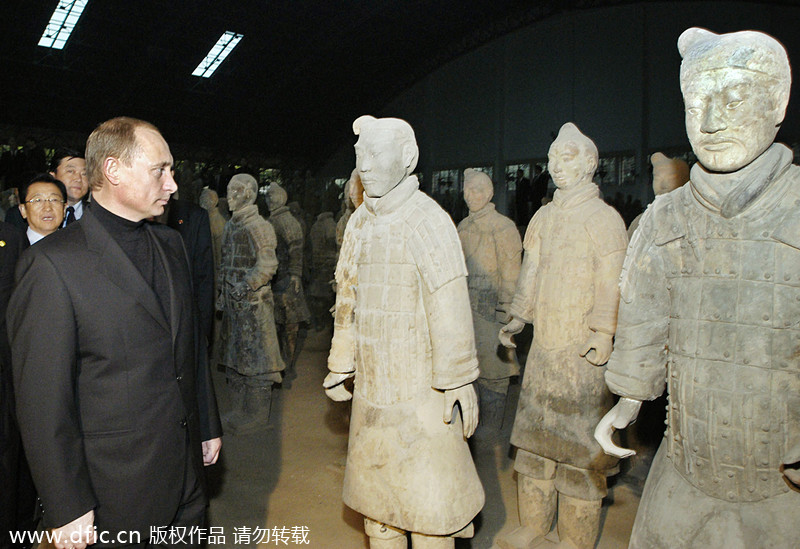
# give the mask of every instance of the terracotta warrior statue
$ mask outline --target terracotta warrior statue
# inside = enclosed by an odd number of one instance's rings
[[[273,313],[273,297],[270,282],[278,267],[275,251],[276,237],[272,226],[259,215],[255,202],[258,188],[255,178],[247,174],[236,174],[230,181],[227,188],[227,197],[232,216],[225,226],[222,245],[222,254],[217,286],[218,290],[217,308],[227,315],[229,330],[223,363],[227,365],[226,376],[232,395],[232,411],[224,417],[227,432],[239,433],[250,432],[268,424],[272,385],[280,381],[284,363],[280,355]]]
[[[509,312],[512,319],[500,332],[500,341],[512,347],[511,335],[519,333],[527,322],[534,325],[534,336],[526,367],[510,443],[517,447],[515,464],[518,486],[518,503],[521,527],[499,542],[502,548],[527,548],[549,532],[557,509],[559,538],[578,548],[593,548],[599,533],[601,502],[607,493],[606,476],[612,473],[618,461],[605,453],[592,436],[596,423],[613,405],[613,396],[605,387],[603,366],[609,358],[616,326],[619,295],[618,282],[627,243],[624,221],[616,211],[600,199],[598,186],[592,180],[599,161],[596,145],[571,122],[563,125],[548,154],[548,169],[557,188],[552,202],[539,209],[531,220],[525,233],[523,264]]]
[[[480,400],[480,424],[495,432],[501,429],[510,377],[520,374],[514,351],[498,345],[497,334],[502,325],[509,320],[508,313],[520,268],[522,249],[520,235],[514,222],[496,211],[495,206],[491,201],[494,189],[493,182],[487,174],[468,168],[464,173],[464,198],[469,210],[468,216],[458,224],[458,231],[466,261],[468,273],[468,284],[480,371],[480,376],[477,382]]]
[[[655,152],[650,158],[653,169],[653,179],[652,186],[655,197],[672,191],[684,185],[689,179],[689,167],[686,162],[678,158],[670,158],[660,152]],[[631,223],[628,228],[628,235],[630,239],[641,221],[642,214],[639,214]]]
[[[226,221],[219,211],[218,207],[219,199],[216,191],[205,187],[201,192],[199,200],[199,205],[203,208],[208,211],[211,235],[212,237],[212,249],[215,273],[217,272],[221,261],[221,251],[222,237]]]
[[[276,181],[269,185],[268,194],[269,220],[275,230],[278,243],[277,248],[278,268],[273,285],[275,301],[275,320],[278,326],[284,360],[290,369],[294,363],[296,344],[300,323],[309,322],[310,316],[302,287],[304,244],[304,234],[300,224],[286,205],[287,193]]]
[[[612,428],[622,429],[636,418],[641,402],[659,397],[666,387],[669,399],[667,429],[647,479],[631,537],[631,548],[704,547],[797,547],[800,516],[800,323],[800,168],[792,164],[792,150],[773,141],[785,115],[791,84],[790,67],[785,48],[773,38],[760,32],[748,31],[719,35],[696,27],[682,33],[677,44],[683,59],[680,72],[687,133],[698,161],[692,168],[688,185],[656,199],[644,215],[629,248],[623,272],[617,346],[605,372],[609,388],[622,398],[597,427],[595,435],[609,453],[623,457],[629,454],[611,442]]]
[[[330,311],[334,303],[335,294],[332,285],[337,261],[338,249],[336,238],[337,225],[333,218],[333,212],[322,212],[318,216],[310,231],[311,253],[311,282],[308,289],[309,298],[311,302],[312,322],[314,329],[318,331],[330,327],[332,318]]]
[[[345,504],[365,516],[365,528],[372,549],[397,549],[407,547],[406,532],[411,532],[412,546],[418,548],[454,548],[454,537],[472,537],[472,520],[483,506],[484,495],[466,440],[474,432],[478,418],[477,398],[472,383],[479,375],[475,349],[464,260],[455,227],[447,214],[429,197],[420,191],[417,178],[411,174],[418,160],[418,148],[412,126],[400,119],[363,116],[354,121],[356,162],[365,191],[364,204],[353,213],[345,236],[336,273],[338,288],[333,339],[328,364],[330,371],[323,384],[329,397],[335,400],[353,399],[343,497]],[[342,382],[350,377],[356,377],[352,396]]]

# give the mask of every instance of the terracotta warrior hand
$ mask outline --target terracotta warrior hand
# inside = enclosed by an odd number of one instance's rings
[[[641,406],[641,401],[625,397],[621,397],[617,403],[600,421],[594,431],[594,438],[600,445],[605,453],[620,458],[625,458],[635,455],[636,451],[617,446],[611,438],[614,429],[623,429],[635,421]]]
[[[459,401],[462,415],[463,433],[465,438],[471,437],[475,430],[478,423],[479,411],[476,393],[471,383],[458,388],[444,391],[445,402],[443,419],[445,424],[450,424],[454,416],[454,405]]]
[[[329,372],[323,382],[323,386],[328,397],[335,401],[346,401],[352,399],[352,393],[346,389],[343,383],[345,380],[355,376],[355,372],[343,373]]]
[[[788,451],[782,458],[782,471],[785,477],[794,484],[800,486],[800,445],[796,445]]]
[[[613,336],[602,332],[594,332],[586,341],[580,355],[585,357],[587,361],[594,365],[599,366],[604,364],[609,360],[613,347]]]
[[[516,346],[512,339],[512,336],[521,332],[525,326],[524,322],[516,318],[512,318],[512,320],[501,329],[498,336],[500,341],[503,346],[511,349],[516,348]]]
[[[290,281],[292,288],[292,290],[296,293],[300,291],[301,287],[301,279],[299,276],[295,275],[291,275],[290,277]]]
[[[230,294],[232,298],[238,301],[244,299],[244,298],[249,290],[247,283],[242,281],[238,283],[231,289]]]

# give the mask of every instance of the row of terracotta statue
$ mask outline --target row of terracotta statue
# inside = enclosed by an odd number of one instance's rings
[[[482,172],[465,171],[464,196],[470,214],[456,228],[447,214],[421,190],[413,173],[420,155],[412,127],[401,119],[364,116],[354,121],[356,166],[347,188],[364,191],[363,203],[348,216],[335,272],[336,294],[333,336],[324,387],[330,399],[353,400],[343,502],[364,515],[371,548],[406,548],[408,532],[415,547],[454,547],[454,538],[472,536],[472,521],[484,504],[484,493],[466,442],[480,421],[495,427],[502,417],[510,377],[519,374],[513,339],[529,322],[535,327],[511,437],[516,456],[520,528],[497,542],[503,548],[532,548],[549,532],[556,516],[559,540],[576,547],[595,547],[608,477],[631,451],[615,445],[613,432],[634,422],[642,402],[669,392],[667,429],[649,475],[630,540],[630,547],[790,547],[796,544],[800,510],[800,239],[800,169],[792,165],[792,151],[774,141],[785,114],[792,79],[784,46],[763,33],[748,31],[720,35],[692,27],[678,38],[687,133],[698,161],[689,172],[685,163],[653,155],[655,200],[628,234],[619,213],[602,201],[593,178],[598,162],[598,148],[572,123],[564,124],[548,152],[548,169],[557,189],[552,201],[535,213],[522,240],[513,222],[494,210],[492,180]],[[290,265],[284,277],[273,249],[277,232],[255,212],[255,179],[237,175],[227,189],[233,216],[226,228],[219,293],[239,337],[274,339],[272,299],[288,308],[302,287]],[[228,379],[246,393],[244,414],[266,397],[260,392],[284,366],[269,340],[262,346],[228,344],[228,364],[268,364],[267,371],[236,371]],[[284,205],[270,188],[270,210]],[[301,319],[274,319],[288,327]]]

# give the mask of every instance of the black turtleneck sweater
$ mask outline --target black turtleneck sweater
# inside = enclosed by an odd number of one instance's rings
[[[136,222],[120,217],[104,208],[94,200],[89,206],[94,215],[137,268],[147,283],[155,292],[165,316],[169,319],[169,309],[166,305],[170,299],[170,290],[166,270],[154,244],[151,232],[146,225],[146,220]]]

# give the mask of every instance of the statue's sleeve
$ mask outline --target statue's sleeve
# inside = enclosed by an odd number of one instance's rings
[[[665,386],[669,324],[669,298],[663,249],[654,243],[655,230],[653,216],[654,209],[651,205],[642,217],[638,230],[633,234],[623,266],[620,282],[620,304],[614,350],[608,363],[605,378],[609,389],[618,395],[639,400],[653,400],[663,393]]]
[[[511,316],[528,323],[532,323],[536,320],[533,318],[535,301],[535,279],[539,261],[541,241],[540,234],[544,219],[551,207],[547,205],[538,210],[529,223],[523,243],[523,254],[522,263],[516,283],[516,287],[511,306],[508,311]]]
[[[248,286],[254,291],[268,284],[277,270],[278,264],[276,253],[277,239],[272,225],[259,217],[255,221],[248,229],[255,248],[256,256],[256,261],[253,267],[249,271],[245,279]]]
[[[357,268],[357,260],[359,253],[361,240],[359,236],[360,230],[359,220],[355,214],[348,221],[335,271],[336,289],[336,297],[334,317],[334,329],[328,361],[328,367],[330,371],[338,373],[350,373],[356,370],[355,352],[356,348],[355,325],[356,290],[358,281]]]
[[[466,277],[467,271],[461,243],[455,227],[447,214],[439,208],[431,208],[424,203],[416,215],[409,215],[409,221],[413,226],[409,246],[421,277],[420,289],[427,319],[431,347],[432,369],[431,387],[441,390],[454,389],[468,384],[477,379],[479,372],[474,337],[474,330]]]
[[[522,253],[522,243],[519,232],[512,221],[508,220],[495,235],[495,248],[500,277],[499,303],[505,311],[513,299],[517,281],[520,273]]]
[[[289,259],[287,271],[290,275],[302,277],[303,271],[303,257],[304,239],[302,227],[299,222],[292,217],[287,216],[286,231],[286,238],[287,242]]]
[[[619,302],[619,281],[628,242],[624,222],[618,213],[610,207],[603,205],[602,209],[588,219],[585,226],[592,241],[595,254],[594,261],[594,296],[592,310],[587,319],[589,327],[594,331],[614,335],[617,327],[617,318]]]

